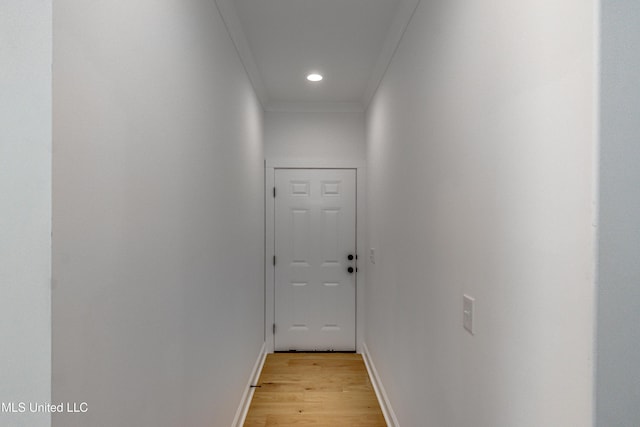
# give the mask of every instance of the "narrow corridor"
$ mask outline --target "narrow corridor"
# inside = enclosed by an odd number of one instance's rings
[[[640,427],[640,190],[640,0],[498,1],[344,0],[2,0],[0,12],[0,427],[231,427],[275,425],[433,427]],[[300,354],[317,351],[361,351],[357,354]],[[259,381],[266,354],[293,350],[299,353],[272,354]],[[65,411],[28,411],[45,404]]]

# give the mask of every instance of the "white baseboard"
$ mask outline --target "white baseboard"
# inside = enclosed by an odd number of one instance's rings
[[[266,343],[263,343],[252,371],[251,375],[243,393],[240,404],[236,412],[232,425],[234,427],[243,427],[255,389],[250,386],[255,385],[258,380],[267,355],[266,350]]]
[[[362,353],[365,364],[370,377],[379,403],[388,427],[399,427],[399,424],[378,374],[372,360],[366,343],[362,343]]]

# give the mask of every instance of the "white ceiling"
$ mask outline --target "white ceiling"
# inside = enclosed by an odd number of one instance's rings
[[[414,10],[418,0],[217,0],[218,6],[250,77],[265,108],[275,110],[282,109],[363,110],[384,72]],[[306,75],[314,70],[325,76],[322,82],[313,84],[306,81]]]

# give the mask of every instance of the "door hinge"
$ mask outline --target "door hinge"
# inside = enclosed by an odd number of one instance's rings
[[[276,332],[276,325],[275,322],[272,326],[272,329],[274,336]]]
[[[275,199],[276,195],[276,187],[273,187],[273,196]]]
[[[276,263],[276,257],[277,256],[273,255],[273,264],[275,267]]]

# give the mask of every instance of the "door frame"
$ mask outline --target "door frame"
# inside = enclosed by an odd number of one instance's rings
[[[350,161],[294,159],[265,159],[265,279],[264,334],[266,349],[269,353],[273,353],[275,349],[273,326],[275,322],[275,268],[273,263],[275,240],[275,201],[273,195],[273,190],[275,183],[275,170],[280,169],[353,169],[356,173],[356,250],[360,260],[358,264],[358,272],[355,279],[356,295],[355,318],[356,352],[361,353],[363,337],[363,321],[364,311],[362,293],[366,275],[364,251],[365,245],[364,235],[365,225],[365,217],[364,213],[366,189],[365,183],[366,173],[364,162]]]

